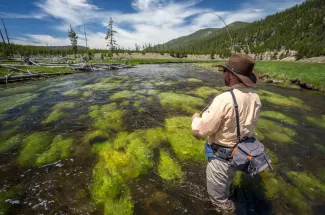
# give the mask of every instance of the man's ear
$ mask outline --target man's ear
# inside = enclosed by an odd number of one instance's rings
[[[235,75],[230,72],[229,71],[229,75],[230,79],[237,78]]]

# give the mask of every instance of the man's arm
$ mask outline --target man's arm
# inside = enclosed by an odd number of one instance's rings
[[[192,118],[192,129],[193,133],[194,133],[201,136],[208,136],[216,132],[219,128],[226,113],[228,108],[227,103],[223,102],[220,98],[216,97],[213,102],[208,109],[208,110],[203,113],[202,118],[200,118],[199,114],[195,113]]]

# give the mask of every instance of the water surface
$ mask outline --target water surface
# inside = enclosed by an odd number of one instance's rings
[[[204,140],[195,138],[190,132],[190,118],[195,111],[199,112],[218,94],[224,91],[222,74],[217,73],[191,65],[146,65],[131,69],[77,74],[48,79],[11,84],[0,88],[0,214],[185,214],[214,214],[210,205],[205,186],[205,159],[203,153]],[[262,100],[263,106],[257,132],[257,136],[265,145],[275,167],[275,175],[268,171],[254,178],[238,173],[234,181],[233,196],[237,205],[236,214],[325,214],[325,144],[324,140],[325,118],[325,97],[322,93],[283,88],[260,84],[256,88]]]

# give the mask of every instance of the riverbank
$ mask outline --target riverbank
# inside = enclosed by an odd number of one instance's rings
[[[272,83],[286,87],[298,87],[313,90],[325,91],[325,64],[319,63],[292,62],[268,61],[257,61],[255,67],[259,74],[262,80],[267,83]],[[217,63],[205,63],[201,64],[196,64],[202,67],[214,69],[213,70],[218,72],[218,68],[216,67]]]

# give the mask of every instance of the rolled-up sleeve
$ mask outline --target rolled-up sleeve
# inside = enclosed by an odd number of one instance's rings
[[[227,110],[227,103],[226,103],[218,96],[217,96],[212,103],[208,109],[208,110],[203,113],[202,118],[196,117],[198,118],[193,119],[192,124],[192,130],[195,134],[206,137],[216,132],[219,128],[226,114]]]

